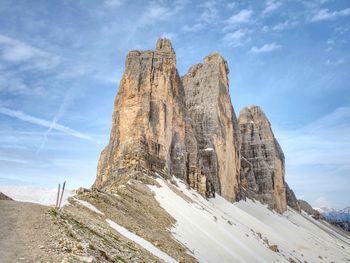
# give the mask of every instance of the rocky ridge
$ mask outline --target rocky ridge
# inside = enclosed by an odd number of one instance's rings
[[[130,51],[126,58],[125,69],[115,101],[110,139],[109,143],[102,152],[99,160],[95,188],[104,190],[115,184],[120,184],[143,173],[152,174],[156,173],[165,178],[178,177],[205,197],[214,197],[216,192],[231,202],[245,197],[257,199],[281,213],[286,210],[287,204],[299,211],[297,199],[285,182],[284,159],[283,152],[273,134],[270,123],[261,109],[255,106],[242,109],[238,122],[230,99],[227,62],[220,54],[214,53],[204,58],[204,63],[193,65],[181,79],[176,68],[176,55],[169,39],[158,39],[155,51]]]

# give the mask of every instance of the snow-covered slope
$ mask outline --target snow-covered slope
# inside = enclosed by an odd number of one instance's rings
[[[165,210],[176,219],[177,223],[171,230],[175,238],[188,247],[200,262],[289,262],[293,260],[297,262],[345,262],[350,261],[350,239],[336,232],[328,225],[313,219],[305,214],[300,214],[290,208],[282,215],[269,210],[262,204],[248,200],[232,204],[219,196],[215,198],[207,200],[194,191],[187,189],[185,184],[176,179],[178,187],[168,183],[162,179],[157,179],[161,187],[149,186],[155,194],[156,199]]]
[[[55,205],[57,196],[57,189],[51,189],[38,187],[18,186],[0,186],[0,192],[2,192],[6,195],[17,201],[37,203],[43,205]],[[72,190],[68,190],[66,189],[63,196],[62,201],[62,206],[68,203],[67,199],[74,194]]]

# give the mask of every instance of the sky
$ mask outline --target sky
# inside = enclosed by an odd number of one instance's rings
[[[153,50],[158,37],[167,37],[172,41],[177,57],[177,65],[180,75],[184,75],[191,65],[202,62],[204,57],[214,51],[220,52],[229,63],[230,94],[237,117],[242,108],[252,104],[261,106],[271,122],[273,130],[283,149],[286,160],[286,180],[299,198],[307,200],[315,207],[328,206],[339,208],[350,206],[350,30],[350,2],[346,0],[262,0],[246,1],[134,0],[81,0],[23,1],[1,0],[0,5],[0,185],[27,185],[53,188],[67,179],[67,188],[88,187],[94,182],[99,154],[108,141],[114,100],[123,71],[126,54],[130,50]]]

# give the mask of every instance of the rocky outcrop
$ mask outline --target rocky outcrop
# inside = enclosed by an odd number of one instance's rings
[[[238,121],[241,135],[241,178],[241,195],[253,198],[267,204],[272,208],[281,213],[286,210],[287,203],[286,196],[286,186],[284,178],[285,169],[284,166],[284,155],[280,146],[273,134],[270,123],[260,107],[256,106],[251,106],[243,109],[240,113]]]
[[[227,63],[219,53],[213,53],[205,58],[203,64],[197,64],[191,67],[188,72],[183,78],[183,81],[188,118],[193,128],[194,137],[197,143],[197,149],[190,147],[188,152],[191,164],[189,178],[189,185],[193,187],[200,178],[204,178],[210,196],[217,192],[227,199],[232,201],[236,199],[236,193],[238,192],[240,165],[239,148],[239,144],[238,140],[239,136],[238,125],[229,94],[228,71]]]
[[[205,58],[204,63],[193,66],[181,81],[176,68],[176,57],[170,41],[166,39],[159,39],[155,51],[130,51],[127,57],[125,69],[115,101],[110,139],[109,143],[101,154],[98,166],[97,176],[94,187],[102,189],[117,181],[130,171],[156,172],[166,177],[174,175],[182,179],[204,196],[211,197],[218,193],[229,200],[234,201],[238,191],[240,164],[238,137],[238,126],[229,95],[227,62],[218,54],[213,54]]]
[[[172,173],[182,178],[186,177],[185,116],[184,93],[182,83],[176,68],[176,56],[169,40],[165,39],[158,39],[155,51],[130,51],[126,58],[125,69],[115,101],[110,139],[109,144],[102,152],[99,160],[95,187],[102,188],[117,180],[119,176],[132,169],[136,170],[142,168],[148,171],[155,171],[166,174]]]
[[[1,192],[0,193],[0,200],[14,200]]]
[[[101,154],[98,165],[97,176],[94,187],[104,189],[117,182],[124,183],[131,178],[137,179],[144,173],[158,174],[168,178],[175,176],[185,181],[190,186],[206,197],[214,197],[216,192],[231,202],[246,197],[257,199],[279,212],[285,211],[287,204],[298,210],[298,204],[294,194],[284,182],[284,155],[272,132],[270,123],[259,107],[253,106],[242,110],[238,122],[231,101],[229,93],[228,67],[224,58],[219,53],[214,53],[204,58],[204,62],[191,67],[185,76],[180,79],[176,66],[176,56],[169,39],[158,39],[155,51],[130,51],[126,57],[125,69],[115,101],[110,139],[108,144]]]
[[[314,217],[314,218],[319,219],[320,217],[320,213],[316,210],[312,208],[312,207],[307,201],[299,199],[298,202],[301,210],[306,212],[308,214]]]
[[[289,186],[286,182],[286,197],[287,205],[292,208],[300,212],[300,206],[296,197],[293,190],[289,188]]]

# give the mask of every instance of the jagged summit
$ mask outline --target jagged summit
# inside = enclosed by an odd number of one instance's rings
[[[170,40],[166,38],[159,38],[157,41],[156,45],[156,49],[157,51],[161,51],[166,52],[173,53],[175,54],[174,50],[172,46],[172,44]]]

